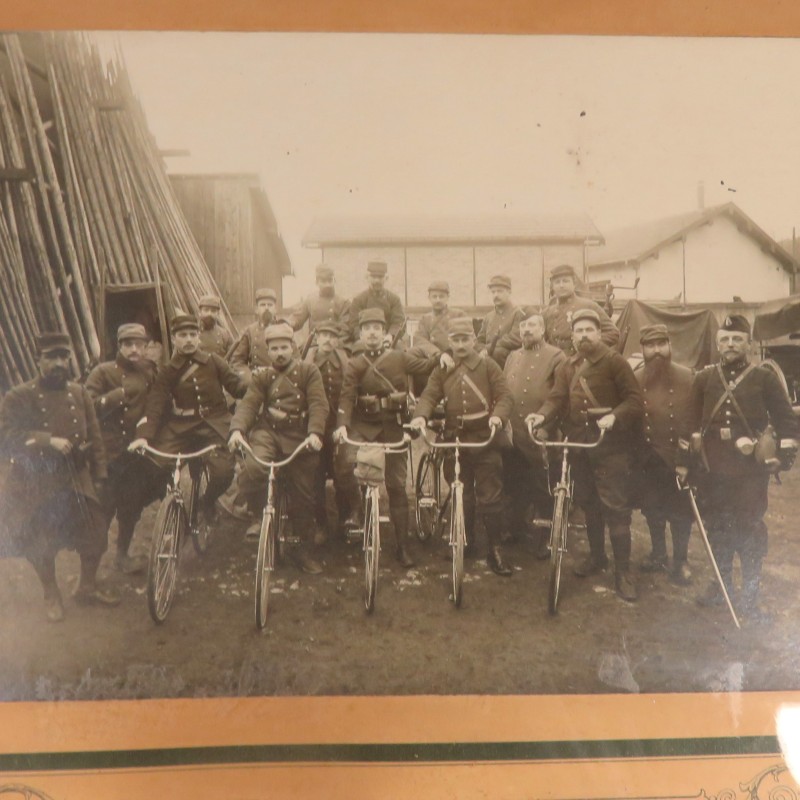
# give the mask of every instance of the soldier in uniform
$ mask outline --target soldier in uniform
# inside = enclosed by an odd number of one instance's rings
[[[580,309],[572,316],[572,326],[576,352],[557,372],[554,386],[541,409],[528,417],[535,427],[552,425],[560,421],[562,431],[571,441],[590,442],[596,438],[589,412],[591,408],[612,408],[597,421],[597,427],[606,431],[606,437],[599,447],[571,454],[576,500],[585,512],[590,555],[574,568],[575,575],[583,577],[603,571],[608,564],[605,548],[605,527],[608,526],[615,561],[615,588],[618,595],[629,602],[636,599],[636,588],[630,575],[631,533],[630,526],[632,513],[630,491],[633,476],[632,455],[643,412],[641,391],[631,368],[624,357],[601,342],[601,318],[593,309]]]
[[[634,372],[642,392],[644,411],[642,438],[637,471],[641,481],[641,507],[649,528],[652,549],[641,565],[642,571],[651,572],[667,569],[666,524],[670,525],[673,554],[671,580],[681,586],[691,582],[691,572],[688,565],[688,544],[692,522],[692,510],[685,492],[679,491],[675,478],[675,467],[680,433],[685,429],[692,378],[691,370],[673,362],[667,326],[662,324],[652,324],[641,328],[640,339],[644,359],[642,367]]]
[[[316,267],[316,281],[318,292],[317,296],[312,295],[302,300],[291,312],[289,322],[292,326],[294,331],[298,331],[308,322],[308,336],[312,338],[320,323],[334,321],[346,332],[349,324],[349,312],[350,302],[335,293],[335,278],[333,269],[325,264],[321,264]]]
[[[274,322],[277,308],[277,295],[274,289],[268,288],[261,288],[256,291],[256,321],[247,326],[234,346],[228,360],[232,368],[249,380],[254,371],[269,365],[268,349],[264,337],[265,328]]]
[[[130,558],[129,552],[134,530],[144,508],[158,497],[160,486],[154,486],[151,473],[143,467],[143,460],[126,449],[135,436],[137,423],[144,415],[146,398],[154,382],[157,368],[144,354],[150,338],[142,324],[126,323],[119,327],[117,336],[118,350],[115,360],[101,363],[92,370],[86,380],[85,387],[92,399],[100,426],[108,464],[108,478],[101,501],[107,515],[108,527],[116,514],[118,525],[115,565],[124,574],[133,574],[143,571],[147,565],[146,557]]]
[[[352,432],[351,438],[362,441],[398,442],[403,438],[403,426],[408,410],[408,375],[428,375],[433,365],[433,359],[422,358],[400,350],[386,349],[386,319],[382,308],[372,308],[361,311],[358,319],[363,350],[352,357],[347,366],[340,395],[337,423],[334,439],[339,443],[349,428]],[[408,499],[406,494],[407,456],[403,453],[386,455],[386,487],[389,500],[389,510],[396,537],[396,553],[398,562],[406,568],[415,565],[405,545],[408,535]],[[346,523],[360,528],[362,501],[356,486],[350,505],[354,516]],[[345,446],[345,459],[351,471],[356,462],[356,447]]]
[[[370,261],[367,267],[368,289],[356,295],[352,300],[349,313],[350,317],[351,337],[353,342],[359,340],[361,327],[359,321],[359,316],[361,312],[368,309],[379,308],[383,311],[386,330],[384,336],[385,343],[390,345],[398,336],[405,323],[405,314],[401,300],[397,295],[385,288],[388,269],[387,264],[381,261]]]
[[[289,513],[295,535],[303,539],[305,544],[292,555],[296,564],[305,573],[318,575],[323,569],[310,552],[314,539],[315,478],[329,409],[322,377],[317,366],[293,358],[293,330],[287,323],[269,326],[265,334],[270,356],[270,366],[255,375],[244,398],[238,405],[230,426],[229,449],[234,453],[248,438],[255,455],[266,461],[280,460],[291,454],[307,436],[310,440],[311,450],[300,454],[285,468],[289,478]],[[247,453],[239,480],[241,489],[251,511],[257,514],[263,509],[268,471]]]
[[[203,500],[203,511],[207,525],[215,521],[215,502],[231,482],[234,470],[234,458],[225,448],[231,418],[223,388],[233,397],[242,398],[247,384],[221,357],[202,351],[199,347],[199,324],[194,316],[182,314],[173,318],[170,324],[173,354],[169,362],[160,368],[145,405],[145,416],[138,425],[138,436],[128,447],[133,452],[146,443],[152,443],[153,448],[171,454],[194,451],[211,444],[221,444],[220,449],[209,454],[207,461],[209,480]]]
[[[206,352],[215,354],[226,359],[233,342],[233,338],[230,332],[219,323],[219,314],[221,307],[220,299],[213,295],[203,295],[199,301],[199,320],[201,328],[200,335],[200,348]]]
[[[434,369],[416,408],[412,426],[419,430],[424,429],[438,403],[443,400],[445,412],[445,436],[452,439],[457,436],[464,442],[486,441],[493,427],[497,432],[509,420],[513,402],[502,371],[492,359],[476,351],[474,330],[470,318],[458,318],[450,322],[449,339],[454,361],[453,369],[440,365]],[[512,568],[505,562],[500,544],[503,502],[502,459],[497,441],[484,448],[461,451],[461,478],[464,483],[465,523],[469,542],[473,540],[475,512],[481,515],[487,539],[487,561],[496,574],[507,577],[512,575]],[[454,458],[451,454],[445,461],[445,477],[452,482],[454,473]]]
[[[796,455],[798,424],[790,404],[775,374],[767,369],[750,363],[750,324],[742,315],[729,315],[717,333],[718,363],[705,368],[694,377],[689,404],[689,426],[694,442],[702,441],[702,454],[709,472],[698,481],[699,501],[707,524],[708,536],[723,581],[731,597],[733,588],[732,577],[734,554],[739,556],[742,582],[741,611],[756,622],[765,617],[758,604],[762,563],[767,551],[767,527],[763,519],[768,507],[769,462],[754,453],[754,441],[759,441],[770,424],[779,438],[774,467],[790,469]],[[703,605],[722,602],[722,594],[715,582],[700,600]],[[685,480],[687,469],[683,463],[676,470]]]
[[[47,620],[57,623],[65,616],[56,578],[56,554],[64,548],[77,550],[80,556],[80,580],[74,596],[78,604],[118,605],[120,598],[114,590],[100,587],[96,581],[98,566],[107,546],[106,524],[95,487],[107,477],[104,447],[91,398],[82,386],[69,380],[71,349],[70,339],[65,333],[42,333],[37,338],[39,377],[12,389],[6,394],[0,407],[0,445],[12,463],[0,504],[0,549],[5,555],[24,556],[32,564],[43,587]]]
[[[328,524],[325,500],[325,487],[328,476],[333,479],[339,524],[342,529],[348,514],[349,500],[354,494],[354,478],[343,459],[344,450],[339,451],[333,440],[340,395],[346,367],[349,359],[345,350],[339,346],[340,338],[343,329],[336,320],[330,319],[316,324],[316,345],[309,349],[305,361],[316,366],[321,374],[329,407],[329,411],[324,433],[324,444],[317,472],[315,505],[317,524],[324,527]]]
[[[544,341],[544,321],[539,313],[525,311],[519,325],[522,348],[511,352],[505,363],[504,373],[513,401],[513,407],[510,419],[513,448],[503,451],[504,483],[511,502],[509,527],[513,534],[525,530],[528,507],[532,502],[539,517],[549,520],[553,511],[553,500],[549,490],[548,479],[541,448],[531,441],[525,421],[529,414],[539,411],[554,385],[556,369],[567,360],[562,350]],[[549,556],[549,531],[545,529],[540,532],[536,546],[537,557],[543,559]]]
[[[477,337],[477,348],[479,352],[485,352],[502,367],[504,363],[510,348],[498,348],[498,344],[509,334],[518,335],[518,326],[523,311],[512,302],[511,295],[512,287],[510,277],[503,275],[494,275],[488,285],[492,295],[494,309],[487,314],[483,321]]]
[[[577,276],[573,267],[566,265],[561,265],[551,270],[550,283],[556,301],[542,309],[546,327],[545,336],[547,342],[561,348],[570,356],[574,352],[571,322],[575,313],[582,309],[591,309],[598,315],[601,325],[601,342],[613,349],[619,342],[619,331],[603,309],[591,299],[580,297],[576,294]]]

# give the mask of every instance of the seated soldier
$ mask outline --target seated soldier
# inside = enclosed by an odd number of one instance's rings
[[[294,359],[292,353],[292,328],[286,323],[267,327],[265,334],[271,365],[254,375],[245,397],[238,405],[230,426],[229,449],[234,453],[247,438],[256,456],[265,461],[282,460],[291,454],[307,436],[310,440],[311,451],[300,453],[286,468],[289,478],[289,513],[295,535],[303,539],[303,547],[293,554],[296,565],[307,574],[319,574],[323,568],[309,553],[315,539],[314,509],[315,478],[328,412],[328,405],[321,373],[315,365]],[[247,453],[239,479],[240,489],[252,512],[258,514],[263,508],[268,471]]]

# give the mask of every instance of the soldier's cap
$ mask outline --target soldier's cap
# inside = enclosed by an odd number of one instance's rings
[[[662,324],[652,324],[643,326],[640,330],[640,344],[651,342],[665,340],[669,340],[669,333],[666,325]]]
[[[316,266],[315,271],[316,278],[323,278],[328,279],[334,277],[334,270],[329,266],[325,264],[320,264]]]
[[[170,329],[173,334],[183,330],[190,329],[199,330],[199,324],[197,319],[195,316],[183,313],[179,313],[173,317],[170,322]]]
[[[437,291],[447,293],[449,296],[450,290],[448,282],[440,280],[436,280],[431,282],[428,288],[428,292]]]
[[[577,280],[577,273],[572,265],[562,264],[553,269],[550,274],[550,280],[560,277],[564,277],[565,276],[570,277],[574,280]]]
[[[117,340],[122,341],[128,339],[138,339],[146,341],[149,341],[149,337],[143,325],[136,323],[126,323],[119,326],[117,333]]]
[[[261,288],[256,291],[255,296],[256,302],[263,299],[270,299],[277,302],[277,294],[275,290],[271,288]]]
[[[221,305],[220,298],[214,295],[204,295],[200,297],[198,303],[198,307],[209,307],[220,311]]]
[[[508,276],[500,274],[493,276],[490,280],[488,284],[488,289],[496,286],[505,288],[510,291],[512,287],[511,280]]]
[[[37,351],[41,355],[46,355],[58,352],[72,352],[72,344],[69,336],[62,332],[44,332],[37,335],[35,339]]]
[[[367,267],[367,272],[372,275],[386,276],[388,269],[386,262],[380,261],[369,261]]]
[[[751,327],[747,318],[739,314],[731,314],[726,317],[720,328],[722,330],[734,332],[741,332],[751,335]]]
[[[465,335],[473,335],[475,334],[473,323],[471,318],[467,316],[453,318],[449,321],[448,330],[448,336]]]
[[[293,330],[291,326],[285,323],[278,323],[266,327],[264,335],[264,339],[268,343],[275,340],[293,340]]]
[[[358,318],[358,325],[362,326],[367,323],[374,322],[378,322],[385,326],[386,326],[386,321],[383,309],[379,308],[369,308],[360,312]]]
[[[542,314],[540,307],[535,305],[528,306],[522,307],[520,321],[523,321],[535,316],[540,318]]]
[[[326,319],[316,325],[316,331],[329,333],[336,336],[341,336],[342,332],[340,327],[337,321],[333,319]]]
[[[599,329],[601,326],[600,315],[594,310],[589,308],[578,309],[572,316],[571,325],[573,329],[576,323],[582,320],[590,320],[594,322]]]

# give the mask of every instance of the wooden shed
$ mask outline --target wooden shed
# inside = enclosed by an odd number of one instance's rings
[[[170,179],[186,219],[234,319],[239,327],[252,321],[255,289],[269,286],[277,292],[279,305],[283,305],[282,277],[293,274],[287,250],[279,232],[275,216],[257,175],[248,173],[215,173],[211,174],[171,174]]]

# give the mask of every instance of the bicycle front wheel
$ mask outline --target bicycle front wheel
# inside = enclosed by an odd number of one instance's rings
[[[266,625],[268,612],[270,579],[275,566],[276,538],[275,511],[271,510],[265,510],[262,518],[257,557],[255,584],[255,618],[258,629],[263,630]]]
[[[464,551],[466,540],[465,523],[463,501],[463,486],[455,484],[452,488],[450,525],[450,542],[452,549],[452,571],[453,601],[456,608],[460,608],[462,600],[462,594],[464,571]]]
[[[194,547],[198,555],[202,556],[207,553],[213,530],[206,520],[200,521],[200,506],[208,485],[209,477],[208,467],[204,464],[198,475],[192,475],[192,481],[189,502],[189,516],[191,536]]]
[[[185,510],[176,496],[170,492],[160,506],[154,529],[154,535],[150,551],[147,584],[147,596],[149,612],[153,620],[160,624],[166,619],[173,601],[176,588],[181,539],[186,521]]]
[[[380,526],[378,500],[378,493],[373,489],[368,489],[366,497],[364,520],[365,585],[364,600],[367,613],[373,613],[377,591],[380,545]]]
[[[424,453],[420,458],[417,470],[415,484],[415,509],[418,539],[425,541],[436,533],[440,519],[438,498],[436,494],[437,481],[435,472],[438,468],[437,460],[429,453]]]
[[[551,530],[550,549],[549,585],[548,594],[548,611],[551,616],[557,613],[563,555],[567,547],[568,516],[569,512],[566,490],[562,488],[556,491]]]

